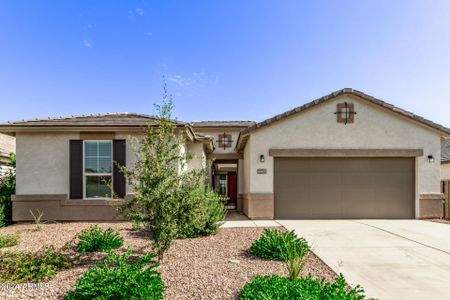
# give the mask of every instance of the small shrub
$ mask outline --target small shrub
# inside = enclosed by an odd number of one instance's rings
[[[278,299],[297,299],[320,300],[326,299],[329,300],[360,300],[365,299],[364,291],[359,285],[353,289],[349,289],[344,277],[340,274],[333,283],[328,282],[323,279],[313,279],[310,275],[305,278],[297,278],[291,282],[289,278],[281,277],[276,275],[268,276],[257,276],[250,282],[246,284],[241,291],[239,297],[240,300]]]
[[[19,236],[15,235],[0,235],[0,248],[7,247],[15,246],[16,245],[19,243]]]
[[[285,261],[286,267],[288,271],[290,280],[293,281],[298,277],[302,269],[303,265],[303,261],[305,256],[309,251],[309,247],[305,240],[292,239],[290,234],[286,234],[281,236],[284,242],[280,245],[281,249],[281,255]]]
[[[138,220],[132,220],[132,231],[138,231],[142,229],[142,226],[140,221]]]
[[[0,175],[0,227],[8,225],[12,223],[12,206],[11,195],[15,194],[16,180],[15,168],[16,162],[16,156],[13,152],[10,155],[10,161],[9,165],[13,168],[9,170],[5,173],[7,174]]]
[[[52,279],[56,274],[58,270],[68,267],[73,263],[68,259],[51,247],[47,247],[35,253],[16,251],[10,251],[0,252],[0,283],[12,283],[39,282],[48,279]]]
[[[38,209],[36,211],[36,216],[31,209],[29,211],[32,216],[36,226],[36,230],[39,231],[41,230],[41,226],[43,222],[42,219],[44,215],[44,212],[43,212]]]
[[[121,247],[123,244],[123,237],[121,237],[119,233],[110,228],[103,230],[96,225],[94,225],[82,231],[79,236],[79,242],[77,246],[77,250],[81,252],[85,251],[88,252],[99,252],[106,251],[117,248]]]
[[[75,290],[71,291],[65,296],[64,300],[113,299],[163,299],[164,285],[158,271],[154,270],[159,264],[150,262],[156,256],[153,254],[149,254],[142,258],[130,262],[131,251],[128,251],[122,255],[110,252],[105,260],[98,265],[91,268],[81,277],[76,281]]]
[[[185,194],[183,193],[180,198],[180,204],[181,208],[179,211],[180,228],[179,229],[178,237],[183,238],[191,238],[214,234],[217,232],[225,217],[226,211],[224,204],[226,200],[213,190],[208,188],[200,187],[192,190],[187,189]]]
[[[297,253],[302,257],[306,254],[309,249],[308,244],[304,238],[298,238],[294,231],[287,232],[279,230],[271,230],[265,229],[260,238],[253,243],[250,248],[250,253],[256,256],[267,259],[274,260],[278,260],[282,261],[285,260],[286,254],[283,254],[282,251],[287,249],[287,246],[295,252],[290,254],[291,256]]]

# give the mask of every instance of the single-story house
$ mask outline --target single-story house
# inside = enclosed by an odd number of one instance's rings
[[[307,219],[416,218],[441,216],[443,195],[440,189],[441,172],[439,160],[441,156],[441,141],[450,138],[449,129],[361,92],[351,89],[343,89],[261,122],[241,121],[209,121],[186,123],[177,121],[177,132],[186,136],[186,144],[182,151],[189,151],[195,156],[187,165],[188,169],[207,168],[211,186],[229,199],[227,208],[242,211],[252,219]],[[155,119],[149,116],[127,113],[110,114],[15,122],[0,125],[0,131],[15,136],[17,141],[17,189],[13,201],[13,220],[18,221],[31,220],[29,209],[43,211],[45,219],[62,220],[110,220],[118,217],[111,205],[132,194],[132,189],[112,162],[131,166],[136,159],[133,144],[134,137],[138,139],[147,123],[154,124]],[[118,199],[112,198],[111,187],[104,182],[110,181]]]

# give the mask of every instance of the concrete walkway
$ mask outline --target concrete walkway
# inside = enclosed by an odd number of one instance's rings
[[[226,228],[249,227],[273,227],[282,226],[277,222],[273,220],[251,220],[247,218],[244,214],[237,212],[228,212],[224,223],[221,227],[222,228]]]
[[[298,235],[305,237],[312,246],[314,252],[337,273],[343,273],[349,283],[353,285],[360,284],[366,291],[367,296],[382,299],[450,299],[450,225],[418,220],[301,220],[291,221],[277,221],[290,230],[295,230]]]

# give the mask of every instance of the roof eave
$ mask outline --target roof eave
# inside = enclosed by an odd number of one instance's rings
[[[346,88],[334,92],[288,111],[282,113],[251,126],[241,131],[241,135],[244,136],[253,132],[254,131],[269,125],[280,120],[295,114],[300,113],[315,107],[320,104],[336,98],[342,95],[350,95],[355,96],[393,112],[410,120],[420,124],[438,133],[443,137],[448,138],[450,137],[450,129],[402,109],[376,98],[359,91],[350,88]]]

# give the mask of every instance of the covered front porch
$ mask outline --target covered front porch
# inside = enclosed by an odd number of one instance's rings
[[[228,199],[225,205],[228,210],[238,210],[238,159],[214,159],[211,168],[211,184],[214,189],[221,195]]]

